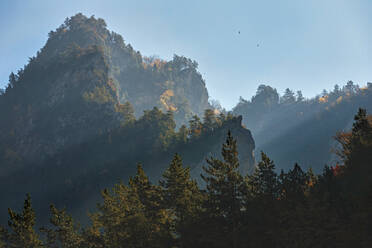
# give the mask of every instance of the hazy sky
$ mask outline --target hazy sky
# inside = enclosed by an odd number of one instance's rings
[[[157,55],[165,59],[171,59],[174,54],[190,57],[199,63],[199,69],[205,79],[211,97],[220,101],[225,108],[232,108],[237,102],[240,95],[249,99],[255,92],[259,84],[263,83],[275,86],[281,94],[288,87],[294,90],[301,89],[306,97],[310,97],[320,93],[322,89],[332,89],[335,83],[343,84],[349,80],[362,84],[372,80],[372,0],[297,0],[247,1],[168,0],[96,1],[92,0],[80,1],[74,0],[54,1],[48,0],[42,1],[0,0],[1,37],[0,42],[0,87],[4,87],[11,71],[16,71],[45,44],[48,32],[55,29],[68,17],[80,12],[88,16],[93,15],[105,19],[109,29],[121,34],[126,42],[130,44],[144,55]]]

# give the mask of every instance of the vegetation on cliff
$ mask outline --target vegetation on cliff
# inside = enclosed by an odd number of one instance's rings
[[[201,189],[190,176],[190,168],[184,167],[181,157],[176,154],[158,184],[151,183],[142,166],[138,164],[136,173],[127,184],[120,183],[109,189],[105,189],[101,192],[102,200],[97,209],[89,214],[91,223],[83,228],[79,227],[66,211],[50,205],[50,225],[40,229],[41,235],[35,230],[35,213],[31,206],[30,197],[26,198],[22,213],[9,209],[9,229],[2,228],[0,234],[0,246],[5,247],[233,247],[368,247],[372,244],[370,228],[372,207],[372,187],[371,180],[372,172],[368,163],[372,158],[372,125],[368,121],[365,110],[360,109],[357,115],[351,132],[337,134],[342,147],[339,153],[344,163],[333,167],[324,167],[323,173],[317,176],[310,170],[305,173],[297,163],[292,169],[278,175],[275,171],[275,164],[265,153],[261,152],[261,159],[252,175],[243,176],[239,172],[239,161],[236,141],[229,132],[221,150],[222,160],[212,157],[208,159],[202,177],[206,184],[206,188]]]
[[[266,85],[260,85],[255,96],[249,101],[242,98],[233,110],[234,114],[243,116],[243,123],[253,134],[257,147],[257,152],[263,150],[276,161],[278,167],[288,169],[291,164],[298,162],[305,168],[313,167],[314,171],[321,172],[323,164],[336,164],[338,160],[331,151],[337,148],[337,144],[333,138],[336,132],[349,129],[351,128],[353,115],[357,111],[359,107],[370,109],[372,106],[372,84],[368,83],[366,87],[360,87],[350,80],[345,86],[341,87],[336,85],[332,91],[328,92],[325,90],[319,95],[310,99],[305,99],[302,95],[301,91],[294,92],[287,88],[283,95],[279,94],[276,89]]]

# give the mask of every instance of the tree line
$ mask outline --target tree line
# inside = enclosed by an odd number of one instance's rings
[[[158,184],[151,183],[140,163],[137,167],[137,172],[126,184],[122,182],[109,189],[102,190],[102,201],[97,206],[97,210],[89,214],[91,224],[81,228],[65,210],[50,206],[50,224],[37,231],[35,227],[36,219],[31,203],[31,197],[27,195],[22,212],[17,212],[9,208],[9,217],[8,228],[0,228],[0,247],[159,247],[358,247],[370,247],[372,243],[372,170],[370,164],[372,160],[372,125],[364,109],[359,109],[354,122],[352,130],[348,133],[338,133],[336,137],[342,147],[337,151],[341,159],[340,163],[331,167],[325,166],[322,174],[316,176],[311,169],[304,172],[298,164],[286,172],[277,173],[274,162],[263,152],[253,174],[245,176],[238,172],[239,165],[237,143],[229,131],[221,152],[223,160],[212,157],[207,159],[202,178],[205,183],[205,187],[198,186],[195,180],[191,178],[189,168],[184,166],[181,157],[176,153]]]

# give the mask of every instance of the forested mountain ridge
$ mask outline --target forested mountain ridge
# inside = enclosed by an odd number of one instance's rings
[[[171,61],[143,57],[128,44],[125,44],[121,36],[107,29],[104,20],[78,14],[68,19],[55,31],[50,31],[48,41],[35,57],[30,58],[29,63],[15,74],[10,75],[9,84],[0,98],[0,111],[2,115],[0,126],[0,138],[7,146],[2,149],[1,158],[21,164],[23,159],[30,160],[51,155],[66,146],[83,142],[89,137],[117,127],[126,122],[126,116],[133,114],[136,118],[140,117],[144,110],[151,109],[155,106],[164,111],[173,111],[177,125],[186,124],[194,114],[202,116],[205,109],[210,107],[204,81],[197,69],[197,63],[184,57],[175,55]]]
[[[99,192],[102,188],[109,187],[120,181],[126,181],[135,171],[137,163],[141,163],[152,180],[157,181],[174,154],[178,153],[183,157],[186,165],[190,167],[190,173],[193,178],[199,179],[206,158],[212,156],[220,158],[219,151],[228,131],[236,135],[239,146],[240,172],[244,175],[253,170],[255,162],[253,154],[255,146],[250,131],[241,126],[242,118],[229,115],[214,115],[212,111],[207,110],[203,122],[196,115],[190,122],[190,129],[183,125],[177,132],[172,112],[165,113],[155,108],[145,112],[141,118],[135,120],[134,115],[130,121],[118,128],[106,131],[82,143],[64,147],[64,149],[38,163],[25,161],[21,169],[9,172],[6,168],[1,168],[0,181],[0,192],[3,200],[0,204],[0,219],[5,220],[5,210],[9,207],[16,207],[24,194],[31,193],[36,201],[35,207],[39,214],[47,211],[48,202],[52,202],[61,207],[68,207],[69,211],[80,220],[88,209],[94,209],[94,204],[99,198]],[[41,220],[46,221],[45,215],[41,215]],[[6,165],[3,160],[1,165]]]
[[[60,54],[46,64],[32,61],[17,76],[11,74],[10,83],[4,94],[0,96],[0,110],[2,114],[2,119],[0,124],[2,152],[0,156],[9,162],[20,163],[24,160],[39,160],[46,156],[50,155],[66,146],[82,142],[102,131],[121,126],[120,122],[125,122],[126,113],[119,113],[126,105],[120,106],[115,99],[115,91],[108,76],[108,68],[101,49],[95,46],[84,49],[73,49],[64,54]]]
[[[315,170],[319,172],[324,164],[334,165],[338,163],[337,158],[332,151],[337,149],[337,144],[334,139],[335,133],[350,129],[353,119],[354,113],[361,107],[366,108],[367,111],[372,109],[372,84],[368,83],[365,87],[360,87],[351,81],[342,87],[336,84],[332,91],[328,92],[325,90],[319,95],[310,99],[305,99],[302,95],[301,91],[294,92],[287,88],[282,96],[273,88],[267,85],[260,85],[257,90],[256,94],[250,101],[241,98],[240,101],[232,111],[235,114],[243,116],[243,122],[246,127],[251,130],[254,138],[256,142],[257,152],[263,150],[274,160],[279,168],[290,168],[293,164],[297,162],[305,168],[311,167]]]
[[[9,208],[8,227],[0,226],[0,247],[72,247],[76,248],[95,247],[151,247],[182,247],[241,248],[245,247],[312,248],[344,248],[357,247],[370,248],[372,243],[372,179],[372,171],[369,162],[372,158],[372,125],[364,109],[359,109],[355,116],[351,131],[337,134],[337,140],[341,146],[337,153],[342,163],[333,167],[325,166],[322,173],[316,176],[311,169],[305,171],[297,164],[287,171],[276,172],[274,162],[262,151],[261,159],[251,175],[242,175],[239,171],[239,163],[237,142],[229,132],[222,146],[220,158],[208,157],[201,178],[207,187],[200,188],[190,175],[190,168],[184,167],[181,155],[175,154],[158,183],[150,180],[144,168],[139,164],[136,171],[127,183],[121,182],[110,188],[101,191],[101,201],[89,215],[90,223],[81,228],[67,210],[51,204],[49,212],[49,224],[38,228],[36,215],[32,203],[39,202],[27,194],[21,211],[17,210],[21,207]],[[42,214],[45,219],[47,210]],[[79,195],[84,197],[84,191]]]
[[[205,109],[209,107],[208,100],[208,93],[201,75],[197,70],[198,65],[196,61],[180,56],[174,55],[173,60],[167,61],[154,57],[143,57],[139,51],[135,51],[130,44],[125,44],[124,40],[121,35],[109,31],[104,20],[99,18],[97,19],[93,17],[88,18],[81,14],[78,14],[68,19],[55,31],[49,32],[49,38],[45,46],[41,51],[41,58],[47,60],[52,57],[73,47],[85,48],[93,45],[101,47],[108,65],[108,72],[117,91],[117,97],[120,103],[124,103],[128,101],[133,105],[136,117],[142,115],[143,111],[151,108],[155,106],[163,110],[173,110],[176,115],[176,121],[179,123],[186,123],[189,118],[194,114],[201,116]]]
[[[15,74],[10,74],[9,83],[4,92],[0,92],[0,111],[2,117],[0,121],[0,190],[4,198],[0,205],[1,210],[15,205],[27,191],[40,201],[40,207],[51,200],[60,206],[70,206],[70,210],[80,216],[86,205],[98,198],[98,191],[104,187],[109,187],[121,180],[126,181],[134,171],[137,163],[141,161],[152,179],[158,179],[162,170],[173,154],[177,152],[184,156],[185,161],[191,168],[193,175],[198,177],[206,157],[217,153],[228,130],[239,136],[238,141],[241,148],[240,154],[242,172],[246,173],[254,168],[253,150],[255,145],[250,131],[242,127],[242,118],[222,113],[210,108],[208,101],[208,93],[195,61],[175,55],[173,60],[167,62],[159,59],[143,57],[129,45],[125,44],[121,36],[107,30],[104,20],[78,14],[68,19],[55,31],[50,32],[48,41],[35,57],[30,58],[29,63]],[[85,197],[83,201],[78,201],[82,192]],[[67,204],[74,201],[80,204]]]

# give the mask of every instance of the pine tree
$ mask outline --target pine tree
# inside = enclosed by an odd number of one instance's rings
[[[293,168],[294,169],[289,170],[287,174],[282,172],[279,178],[280,178],[280,185],[281,199],[284,199],[293,201],[297,203],[298,203],[304,200],[305,192],[307,186],[306,184],[308,180],[307,174],[302,170],[300,166],[296,163]]]
[[[361,142],[372,139],[371,138],[372,132],[372,128],[367,118],[367,114],[365,109],[359,108],[357,115],[354,117],[354,121],[352,131],[353,140],[356,142]]]
[[[155,247],[158,245],[161,247],[168,243],[171,239],[170,226],[171,221],[170,217],[163,207],[162,204],[163,201],[161,188],[160,186],[152,185],[144,171],[141,164],[137,164],[137,173],[135,177],[129,179],[129,190],[138,195],[139,200],[143,207],[143,213],[147,223],[146,224],[150,230],[147,239],[150,244]]]
[[[207,130],[213,130],[214,127],[215,129],[216,123],[216,118],[214,110],[210,109],[206,109],[204,113],[203,124],[204,129]]]
[[[181,220],[187,216],[192,215],[198,206],[200,199],[200,193],[196,181],[191,179],[190,174],[190,168],[183,167],[182,158],[176,153],[170,165],[166,170],[163,175],[164,180],[160,181],[160,185],[164,188],[164,195],[166,206],[173,209],[177,217]]]
[[[306,98],[304,98],[301,90],[297,91],[296,97],[296,101],[299,102],[305,101],[303,100]]]
[[[189,122],[189,125],[191,137],[196,138],[194,137],[199,137],[201,134],[202,128],[203,126],[201,122],[199,117],[196,115],[195,114]]]
[[[177,141],[182,144],[183,143],[187,143],[189,134],[189,129],[184,125],[182,125],[176,135],[177,135]]]
[[[208,211],[217,218],[224,219],[227,225],[229,226],[232,233],[232,247],[238,247],[238,230],[240,223],[240,214],[242,205],[241,198],[241,189],[243,186],[243,179],[239,171],[239,165],[237,143],[229,130],[226,141],[223,145],[221,155],[222,153],[223,161],[212,157],[207,159],[208,167],[202,167],[206,175],[201,175],[203,180],[205,181],[208,195],[208,206],[207,211]]]
[[[7,230],[1,226],[0,227],[0,248],[4,248],[8,247],[6,245],[8,242],[8,235],[9,235]]]
[[[29,194],[27,194],[24,204],[23,210],[21,214],[15,212],[11,209],[8,210],[10,219],[8,222],[9,228],[10,226],[11,231],[8,236],[9,247],[20,248],[22,247],[35,248],[43,247],[42,241],[40,240],[38,235],[34,229],[36,219],[34,211],[31,204],[31,198]]]
[[[162,208],[161,204],[162,200],[160,187],[151,184],[140,163],[137,167],[137,174],[130,179],[128,187],[122,183],[115,185],[112,190],[104,190],[102,193],[103,203],[98,205],[98,212],[91,214],[92,226],[84,232],[84,239],[87,247],[157,247],[169,247],[172,239],[170,233],[168,213]]]
[[[48,247],[53,247],[70,248],[74,248],[81,247],[84,240],[82,236],[79,232],[79,225],[76,225],[71,215],[67,214],[65,210],[59,210],[53,205],[50,206],[51,215],[50,222],[54,227],[54,229],[42,228],[41,231],[47,234],[47,243]]]
[[[192,226],[201,210],[202,196],[201,192],[200,192],[195,180],[192,180],[190,176],[190,169],[183,167],[182,158],[177,154],[175,154],[174,158],[166,170],[163,175],[164,180],[160,181],[160,185],[163,187],[164,195],[164,208],[169,209],[173,223],[172,228],[179,237],[179,244],[183,247],[192,245],[188,244],[193,238],[188,234],[192,233]]]
[[[296,100],[295,94],[292,90],[291,91],[288,87],[285,91],[284,95],[281,97],[280,102],[283,104],[291,104],[295,102]]]
[[[273,161],[263,152],[261,152],[261,162],[259,162],[254,172],[250,177],[249,180],[252,187],[252,192],[256,197],[263,198],[267,200],[275,200],[278,196],[278,180],[277,175],[275,171],[275,165]]]

